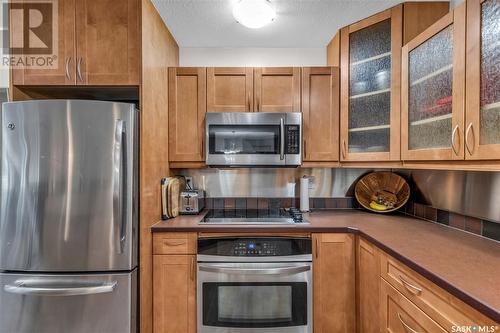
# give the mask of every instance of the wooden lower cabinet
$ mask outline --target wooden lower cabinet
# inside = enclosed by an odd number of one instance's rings
[[[380,260],[381,268],[381,278],[392,286],[404,298],[420,309],[442,327],[447,331],[451,331],[454,326],[468,326],[472,324],[483,326],[489,326],[497,324],[427,279],[412,270],[405,265],[385,253],[381,252]],[[387,309],[382,296],[381,305],[382,311]],[[381,318],[386,318],[383,314]]]
[[[196,255],[153,255],[153,333],[196,333]]]
[[[350,234],[345,234],[336,233],[332,234],[313,234],[313,314],[313,325],[315,333],[352,333],[356,331],[355,298],[355,266],[354,235]]]
[[[379,317],[380,299],[379,295],[380,287],[380,256],[379,249],[359,236],[357,243],[356,267],[357,271],[356,283],[358,326],[359,332],[366,333],[378,333],[380,324]]]
[[[380,332],[395,333],[412,333],[416,332],[423,333],[435,333],[448,332],[440,326],[415,305],[390,285],[384,280],[380,278],[380,288],[381,286],[380,299],[381,303],[380,309],[382,325]]]

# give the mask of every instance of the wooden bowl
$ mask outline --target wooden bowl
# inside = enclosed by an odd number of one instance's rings
[[[387,213],[397,210],[406,204],[410,196],[410,188],[407,182],[400,176],[391,172],[373,172],[362,177],[357,183],[355,187],[355,197],[362,207],[374,212],[381,213]],[[389,208],[385,210],[380,210],[374,209],[369,205],[373,201],[379,204],[382,204]]]

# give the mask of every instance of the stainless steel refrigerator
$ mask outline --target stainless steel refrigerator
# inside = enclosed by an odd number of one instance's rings
[[[39,101],[4,103],[2,114],[2,147],[0,213],[0,333],[44,332],[120,333],[137,331],[137,285],[138,219],[137,210],[138,112],[132,104],[95,101],[69,100],[45,100]]]

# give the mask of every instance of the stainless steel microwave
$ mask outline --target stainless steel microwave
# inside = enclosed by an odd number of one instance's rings
[[[214,167],[299,167],[302,162],[302,113],[266,113],[262,112],[248,113],[226,112],[222,113],[206,113],[206,165]]]

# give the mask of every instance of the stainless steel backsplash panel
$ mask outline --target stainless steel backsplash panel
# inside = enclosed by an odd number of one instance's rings
[[[295,197],[299,195],[300,178],[305,175],[310,176],[310,197],[346,197],[351,187],[359,177],[369,171],[365,169],[300,168],[288,169],[260,168],[239,169],[198,169],[182,170],[181,175],[193,177],[194,187],[205,190],[207,197],[243,197],[282,198]]]
[[[354,196],[353,189],[356,181],[365,174],[373,170],[366,169],[299,168],[295,169],[251,169],[187,169],[179,171],[181,175],[193,177],[195,187],[205,190],[207,197],[249,197],[278,198],[297,197],[299,193],[299,178],[305,175],[310,176],[310,198],[324,198]],[[393,171],[403,176],[409,181],[412,191],[412,200],[421,203],[469,216],[500,222],[500,172],[477,172],[455,171],[421,170],[398,170]]]

